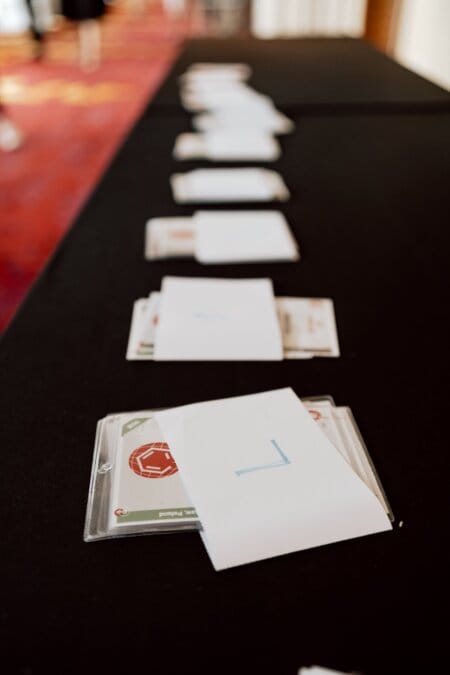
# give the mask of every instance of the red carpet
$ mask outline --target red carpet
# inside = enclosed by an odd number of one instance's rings
[[[8,53],[13,55],[14,65],[3,54],[0,78],[2,99],[11,117],[22,129],[25,135],[24,146],[12,153],[0,153],[0,332],[5,328],[27,291],[86,200],[142,108],[159,85],[178,53],[182,39],[188,30],[186,23],[169,23],[157,5],[138,20],[119,10],[107,17],[103,25],[103,63],[95,73],[84,73],[76,66],[76,43],[73,29],[64,25],[48,37],[46,59],[40,63],[26,62],[18,63],[13,41]]]

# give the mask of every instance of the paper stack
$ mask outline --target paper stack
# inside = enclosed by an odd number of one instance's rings
[[[171,176],[170,180],[174,198],[177,203],[205,203],[286,201],[289,197],[289,192],[281,176],[276,172],[260,168],[224,169],[216,168],[212,169],[196,169],[186,173],[178,173]]]
[[[248,65],[242,64],[224,64],[193,64],[180,79],[182,103],[188,111],[200,113],[193,118],[193,127],[200,131],[257,131],[272,134],[283,134],[291,132],[295,125],[285,115],[278,111],[269,97],[261,95],[246,83],[252,73]]]
[[[215,161],[254,161],[269,162],[277,160],[281,153],[279,144],[273,137],[262,131],[232,131],[228,128],[208,131],[201,133],[183,133],[177,137],[173,153],[174,157],[179,160],[204,159]]]
[[[391,529],[392,513],[349,408],[336,407],[329,397],[302,401],[288,388],[263,393],[189,405],[169,410],[131,413],[105,417],[98,425],[85,530],[85,540],[140,533],[201,528],[201,536],[215,568],[222,569],[291,552]]]
[[[245,64],[226,64],[194,64],[180,77],[181,99],[184,106],[189,112],[202,112],[192,121],[196,132],[180,134],[176,139],[173,154],[177,160],[198,159],[227,162],[272,162],[278,159],[281,153],[280,145],[273,135],[292,131],[293,123],[277,110],[269,97],[261,95],[246,83],[251,71]],[[224,202],[255,202],[289,199],[289,191],[278,173],[251,167],[243,169],[203,169],[172,176],[171,183],[175,201],[179,203]]]
[[[277,211],[210,211],[196,211],[191,218],[156,218],[148,220],[146,232],[145,257],[149,260],[174,257],[194,257],[199,262],[205,264],[215,264],[253,262],[294,261],[299,259],[298,247],[283,214]]]
[[[339,357],[339,351],[333,302],[326,298],[275,298],[271,279],[201,279],[164,277],[160,293],[152,292],[149,297],[137,300],[134,305],[127,351],[127,360],[219,360],[261,360],[304,359],[316,356]]]

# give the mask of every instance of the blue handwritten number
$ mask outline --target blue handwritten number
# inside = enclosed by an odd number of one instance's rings
[[[281,449],[276,441],[272,439],[270,442],[278,454],[280,458],[279,460],[273,463],[261,465],[240,469],[235,471],[236,475],[239,476],[249,473],[254,472],[259,470],[270,469],[290,464],[290,460],[288,458]]]

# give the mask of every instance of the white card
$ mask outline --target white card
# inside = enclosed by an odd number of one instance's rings
[[[240,280],[165,277],[162,282],[159,317],[155,332],[154,360],[281,360],[283,356],[282,338],[277,314],[271,279]]]
[[[237,130],[221,130],[207,132],[203,134],[189,133],[180,134],[176,139],[173,153],[175,158],[180,160],[198,158],[203,158],[215,161],[254,161],[271,162],[279,158],[281,151],[278,143],[269,133],[255,131],[241,132]]]
[[[180,78],[182,82],[189,81],[246,80],[251,76],[251,69],[248,64],[240,63],[216,63],[200,62],[192,64]]]
[[[276,200],[284,201],[290,198],[289,192],[281,176],[276,172],[258,168],[228,169],[198,169],[190,172],[171,175],[170,180],[175,201],[179,203],[236,202],[260,202]]]
[[[179,474],[177,466],[152,412],[146,413],[133,413],[121,415],[117,453],[113,469],[113,477],[108,515],[109,527],[151,524],[157,525],[170,522],[187,523],[198,523],[197,516],[187,495]]]
[[[196,88],[186,87],[181,90],[181,98],[183,106],[189,111],[193,112],[197,112],[205,110],[240,109],[251,113],[254,109],[265,108],[273,104],[268,97],[263,96],[247,85],[241,82],[224,82],[217,85],[200,86]]]
[[[150,260],[171,257],[180,257],[193,256],[195,251],[195,233],[192,218],[188,217],[163,217],[161,218],[152,218],[146,224],[145,249],[145,258]]]
[[[325,668],[317,666],[310,667],[303,667],[298,671],[298,675],[349,675],[340,671],[332,670],[328,668]]]
[[[280,321],[282,326],[284,346],[286,351],[286,358],[297,358],[300,353],[310,353],[315,356],[332,357],[339,357],[340,355],[334,311],[333,300],[326,298],[305,298],[277,297],[277,304]]]
[[[391,529],[391,524],[381,504],[328,440],[291,389],[284,389],[254,395],[192,405],[155,414],[156,418],[178,464],[184,484],[203,526],[202,537],[214,567],[218,570],[291,552]]]
[[[298,248],[283,214],[277,211],[197,211],[193,217],[196,232],[195,255],[199,262],[211,264],[219,263],[244,262],[295,261],[299,258]]]
[[[264,131],[268,133],[279,134],[291,133],[295,127],[294,123],[287,117],[275,108],[268,107],[266,108],[261,108],[252,111],[251,116],[246,112],[239,109],[233,109],[223,110],[200,114],[193,117],[192,122],[194,128],[199,131],[226,130],[239,130],[241,133],[247,130],[254,131]]]
[[[340,355],[335,328],[334,313],[332,300],[326,299],[313,299],[314,303],[326,303],[328,307],[325,312],[332,312],[333,320],[329,325],[330,331],[327,338],[329,349],[314,349],[307,331],[304,342],[304,330],[298,330],[299,312],[302,318],[301,328],[306,319],[303,315],[309,316],[309,305],[312,299],[304,298],[283,298],[275,298],[282,339],[285,359],[309,359],[315,357],[336,357]],[[154,360],[154,349],[155,331],[159,315],[160,292],[152,292],[149,297],[137,300],[134,304],[126,359],[131,360]]]
[[[226,100],[230,99],[233,101],[238,97],[251,98],[255,97],[259,99],[260,95],[255,90],[242,81],[235,78],[213,75],[204,76],[189,77],[181,81],[181,86],[180,91],[182,98],[187,97],[200,98],[207,100],[216,99],[216,93],[220,96],[225,96]]]
[[[139,353],[139,346],[141,339],[141,335],[143,331],[143,327],[145,324],[145,316],[148,310],[147,298],[142,298],[134,302],[127,348],[126,357],[127,360],[141,360],[141,356]],[[153,345],[150,351],[150,355],[153,355]]]

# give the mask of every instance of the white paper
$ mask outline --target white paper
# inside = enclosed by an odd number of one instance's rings
[[[275,301],[282,338],[285,359],[309,359],[315,357],[339,357],[339,348],[335,331],[329,334],[327,340],[330,348],[326,350],[320,349],[316,351],[311,343],[311,337],[306,334],[306,341],[304,341],[304,331],[298,329],[298,314],[305,314],[308,318],[308,307],[312,299],[306,298],[280,298],[276,297]],[[127,360],[154,360],[154,337],[159,314],[160,292],[151,292],[148,298],[139,299],[134,304],[127,353]],[[332,301],[328,299],[319,299],[315,298],[314,303],[331,303],[332,312]],[[305,323],[303,315],[300,327]]]
[[[162,283],[159,316],[155,332],[154,360],[281,360],[283,356],[282,338],[277,314],[271,279],[242,280],[165,277]]]
[[[239,108],[250,113],[256,109],[265,108],[273,105],[271,99],[260,94],[246,84],[238,82],[225,82],[218,86],[211,85],[194,88],[190,87],[182,89],[181,94],[182,105],[189,111],[196,112],[207,110],[223,110]]]
[[[203,158],[215,161],[258,161],[271,162],[279,158],[281,152],[278,142],[269,134],[259,130],[241,132],[237,130],[222,130],[207,132],[203,134],[189,133],[180,134],[176,139],[173,153],[175,158],[180,160],[198,158]]]
[[[391,529],[391,524],[380,503],[328,440],[290,388],[255,395],[193,405],[158,413],[156,417],[180,470],[183,482],[203,526],[202,537],[214,567],[218,570],[291,552]]]
[[[240,63],[214,63],[203,62],[191,64],[180,79],[183,82],[211,81],[224,80],[226,81],[233,80],[244,80],[249,78],[251,74],[251,69],[248,64]]]
[[[197,211],[193,217],[196,235],[195,248],[195,256],[199,262],[211,264],[217,263],[246,262],[294,261],[299,259],[298,248],[283,214],[277,211]]]
[[[283,201],[289,199],[289,192],[280,175],[276,172],[258,168],[228,169],[199,169],[189,172],[172,175],[170,180],[175,201],[179,203],[236,202],[261,202],[275,200]]]
[[[293,122],[283,114],[274,108],[268,107],[252,110],[251,114],[238,108],[232,109],[220,110],[208,113],[199,114],[193,117],[192,122],[194,128],[199,131],[224,130],[239,130],[241,133],[247,130],[257,131],[263,131],[276,134],[283,134],[292,132],[295,126]]]

